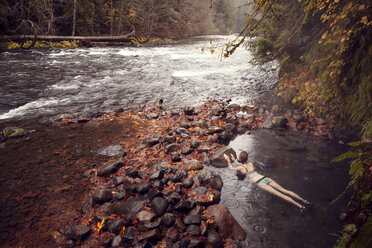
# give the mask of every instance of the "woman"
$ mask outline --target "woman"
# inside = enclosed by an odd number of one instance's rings
[[[279,197],[293,204],[301,209],[305,209],[305,206],[300,204],[292,199],[291,197],[295,198],[301,201],[306,204],[310,204],[310,203],[293,192],[285,189],[269,177],[264,176],[256,172],[252,163],[251,162],[247,162],[248,158],[248,153],[244,151],[239,154],[238,162],[242,164],[235,168],[232,167],[231,160],[236,161],[235,157],[231,154],[231,159],[225,153],[224,156],[230,169],[236,170],[240,175],[248,176],[250,180],[256,183],[258,187]]]

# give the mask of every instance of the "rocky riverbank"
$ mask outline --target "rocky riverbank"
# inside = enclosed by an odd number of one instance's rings
[[[114,114],[97,114],[88,118],[75,119],[67,117],[61,121],[61,125],[86,125],[91,122],[120,121],[128,118],[132,119],[134,125],[147,127],[138,132],[134,142],[120,143],[124,150],[111,146],[101,153],[111,154],[112,159],[94,168],[85,171],[84,175],[89,178],[91,189],[88,200],[82,208],[80,213],[74,215],[69,223],[52,234],[57,244],[69,247],[97,247],[101,245],[108,247],[153,247],[204,247],[210,245],[220,247],[237,247],[238,241],[246,239],[245,232],[234,219],[227,208],[219,203],[223,183],[221,177],[207,168],[212,165],[219,167],[225,166],[220,157],[221,151],[236,135],[247,133],[251,130],[260,128],[285,130],[290,129],[325,137],[332,138],[332,126],[327,125],[323,119],[311,119],[299,111],[283,110],[278,106],[268,109],[251,105],[243,106],[221,102],[210,101],[196,108],[186,108],[181,111],[163,110],[160,105],[146,106],[137,111],[124,111]],[[293,147],[294,150],[302,147]]]

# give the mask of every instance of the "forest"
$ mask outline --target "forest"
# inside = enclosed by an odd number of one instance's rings
[[[206,34],[227,33],[232,29],[234,20],[233,15],[234,9],[231,1],[221,0],[215,1],[181,0],[131,0],[127,1],[121,0],[36,0],[32,1],[20,0],[0,0],[0,34],[7,35],[13,34],[79,36],[99,36],[106,35],[115,36],[129,34],[133,34],[137,37],[158,37],[175,38]]]
[[[333,135],[361,140],[349,144],[351,148],[348,152],[336,158],[334,162],[346,159],[350,162],[350,181],[346,190],[354,190],[345,219],[345,224],[337,243],[337,247],[371,247],[372,211],[372,55],[372,3],[368,0],[343,1],[339,0],[255,0],[251,1],[205,0],[78,0],[0,0],[0,35],[69,36],[113,36],[130,35],[144,41],[154,38],[180,38],[201,35],[239,33],[235,40],[225,45],[220,52],[222,58],[233,56],[238,47],[245,46],[253,55],[252,64],[262,64],[275,59],[280,64],[279,79],[275,87],[275,93],[289,103],[304,111],[308,116],[324,118],[330,125],[335,127]],[[212,46],[211,53],[215,52],[216,48]]]

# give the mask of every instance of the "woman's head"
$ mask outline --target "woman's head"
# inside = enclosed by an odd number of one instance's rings
[[[247,162],[248,158],[248,153],[244,151],[242,151],[239,155],[238,161],[241,163],[243,163]]]

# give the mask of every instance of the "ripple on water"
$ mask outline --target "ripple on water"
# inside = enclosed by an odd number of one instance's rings
[[[239,202],[234,198],[227,198],[222,200],[222,204],[226,206],[226,207],[230,209],[234,209],[239,207]]]

